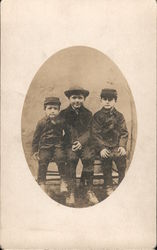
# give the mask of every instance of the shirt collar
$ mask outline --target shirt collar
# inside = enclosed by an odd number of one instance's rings
[[[55,125],[56,125],[57,120],[57,116],[55,120],[50,119],[50,117],[48,116],[45,117],[47,123],[49,123],[49,122]]]
[[[72,111],[76,113],[77,114],[81,111],[83,110],[83,106],[82,106],[78,109],[73,108],[70,104],[69,107],[70,111]]]

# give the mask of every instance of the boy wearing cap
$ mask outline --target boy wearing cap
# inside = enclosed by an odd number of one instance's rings
[[[96,152],[100,155],[102,161],[104,178],[104,185],[106,190],[107,196],[113,190],[112,187],[113,183],[112,182],[112,161],[114,161],[117,167],[119,175],[119,185],[123,178],[124,178],[126,166],[126,148],[128,137],[128,132],[123,114],[117,111],[114,106],[115,106],[117,99],[117,91],[114,89],[110,89],[106,88],[101,91],[101,101],[103,106],[102,109],[95,113],[93,118],[92,131],[95,147]]]
[[[65,109],[61,111],[60,115],[64,119],[65,123],[65,129],[64,127],[65,133],[64,140],[67,156],[67,176],[69,180],[69,190],[70,194],[67,198],[67,204],[72,205],[75,203],[75,199],[74,192],[75,194],[76,169],[79,159],[81,159],[83,165],[83,169],[81,179],[82,186],[84,187],[86,181],[88,186],[87,197],[90,203],[94,204],[99,203],[95,195],[92,190],[93,180],[93,171],[94,151],[91,147],[91,132],[92,114],[89,110],[84,107],[84,102],[89,93],[90,92],[80,87],[73,87],[68,90],[64,92],[66,96],[69,100],[69,106]]]
[[[32,144],[32,150],[34,158],[38,160],[39,166],[37,182],[44,188],[44,186],[46,179],[46,174],[49,162],[51,161],[53,157],[58,167],[59,173],[61,177],[61,186],[63,186],[65,166],[65,155],[63,149],[63,121],[59,118],[60,106],[61,104],[59,98],[55,97],[46,97],[44,103],[45,117],[38,122],[36,129],[34,133]]]

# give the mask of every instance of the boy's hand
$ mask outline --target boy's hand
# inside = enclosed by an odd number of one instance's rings
[[[119,155],[121,156],[125,156],[126,155],[126,151],[125,148],[121,147],[119,147],[118,150]]]
[[[109,150],[105,148],[106,149],[101,150],[100,152],[100,156],[103,158],[108,158],[110,155],[110,151]]]
[[[40,160],[39,155],[38,151],[37,153],[36,151],[33,155],[33,159],[36,160]]]
[[[79,141],[75,141],[72,146],[72,151],[74,151],[74,152],[78,150],[81,150],[82,146],[80,142]]]

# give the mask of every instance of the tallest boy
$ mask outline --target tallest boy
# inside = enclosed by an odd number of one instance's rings
[[[86,98],[89,94],[89,91],[84,89],[80,87],[73,87],[68,90],[64,92],[66,96],[69,100],[69,106],[65,110],[61,111],[60,115],[65,121],[65,145],[67,156],[67,174],[69,190],[70,193],[67,202],[69,205],[73,205],[75,202],[76,169],[79,159],[81,159],[83,165],[83,169],[81,179],[82,184],[85,184],[85,181],[87,181],[88,189],[87,193],[87,197],[90,203],[96,204],[98,201],[95,195],[92,190],[93,180],[93,170],[94,152],[91,146],[91,132],[92,114],[89,110],[84,107],[84,102]]]

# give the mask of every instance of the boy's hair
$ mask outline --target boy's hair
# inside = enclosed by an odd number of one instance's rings
[[[44,110],[45,110],[47,105],[55,105],[59,107],[60,110],[61,103],[58,97],[46,97],[44,101]]]
[[[102,89],[100,96],[101,96],[101,99],[106,98],[115,99],[116,102],[117,100],[117,91],[115,89],[111,89],[105,88],[106,89]]]

